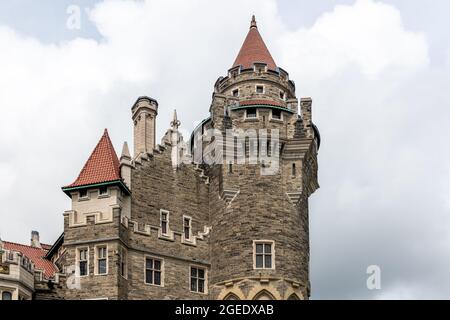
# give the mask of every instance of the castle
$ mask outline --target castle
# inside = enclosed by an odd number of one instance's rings
[[[32,259],[28,271],[34,275],[34,284],[29,293],[15,294],[28,299],[96,299],[308,299],[310,295],[309,268],[309,253],[308,198],[318,188],[317,173],[317,157],[321,136],[312,121],[311,98],[297,99],[294,84],[286,71],[276,65],[263,40],[253,16],[248,34],[231,69],[216,81],[208,118],[202,121],[190,137],[182,137],[179,129],[180,123],[175,112],[169,128],[159,144],[155,142],[156,118],[160,110],[157,100],[140,96],[131,108],[134,133],[134,146],[132,155],[126,142],[119,159],[106,130],[75,181],[62,189],[71,200],[71,209],[64,213],[64,234],[51,246],[36,245],[41,251],[37,258],[49,263],[40,267]],[[0,244],[1,263],[11,265],[17,256],[19,266],[28,254],[16,246]],[[0,271],[0,292],[6,288]]]

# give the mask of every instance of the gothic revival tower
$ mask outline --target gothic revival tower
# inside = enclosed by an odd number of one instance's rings
[[[309,269],[308,198],[318,188],[317,175],[317,156],[320,140],[318,131],[311,121],[311,98],[300,100],[301,114],[298,114],[298,100],[296,96],[294,82],[290,80],[287,72],[277,66],[260,35],[254,16],[249,32],[235,61],[227,76],[217,79],[210,112],[211,116],[203,125],[203,130],[213,128],[221,131],[230,130],[235,133],[236,145],[228,137],[225,143],[225,153],[242,148],[246,161],[239,160],[237,156],[227,157],[227,164],[210,168],[208,174],[211,178],[211,190],[218,190],[220,202],[214,193],[210,193],[211,215],[211,290],[214,298],[224,299],[284,299],[309,298]],[[257,161],[251,159],[257,156]]]

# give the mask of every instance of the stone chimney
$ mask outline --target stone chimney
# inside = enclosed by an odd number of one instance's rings
[[[31,246],[37,248],[41,248],[39,233],[40,232],[34,231],[32,231],[31,234]]]
[[[301,110],[301,116],[303,121],[304,129],[308,138],[314,138],[314,131],[312,125],[312,99],[308,97],[304,98],[301,98],[300,104]]]
[[[153,153],[153,149],[155,148],[155,137],[156,119],[158,108],[158,102],[154,99],[145,96],[143,97],[139,97],[132,108],[132,117],[134,124],[134,158],[138,157],[140,154]]]

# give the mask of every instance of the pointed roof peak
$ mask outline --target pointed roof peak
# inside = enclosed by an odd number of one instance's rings
[[[255,17],[253,14],[252,18],[249,31],[240,50],[236,59],[233,65],[233,68],[240,65],[245,69],[252,68],[254,63],[266,63],[269,70],[276,70],[277,68],[276,64],[263,40],[258,30]]]
[[[128,143],[125,141],[123,145],[121,157],[121,159],[125,158],[127,159],[131,159],[130,151],[129,150]]]
[[[119,166],[120,168],[120,163],[109,136],[107,129],[105,129],[103,135],[84,166],[75,182],[63,188],[63,189],[72,188],[114,181],[121,180]]]
[[[170,124],[173,130],[178,129],[178,127],[179,127],[181,123],[178,119],[177,117],[177,113],[176,109],[174,109],[173,118],[172,122]]]
[[[255,15],[252,15],[252,18],[250,28],[257,28],[257,24],[256,22]]]

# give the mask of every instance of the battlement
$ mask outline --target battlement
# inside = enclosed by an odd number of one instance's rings
[[[224,93],[232,87],[236,86],[241,83],[251,81],[253,82],[258,81],[274,83],[288,91],[289,96],[295,96],[295,83],[291,80],[289,80],[289,74],[284,69],[277,67],[277,70],[272,70],[267,68],[267,64],[263,63],[254,63],[252,68],[247,68],[245,69],[239,65],[228,70],[228,75],[225,77],[220,77],[216,82],[214,88],[214,93]]]

